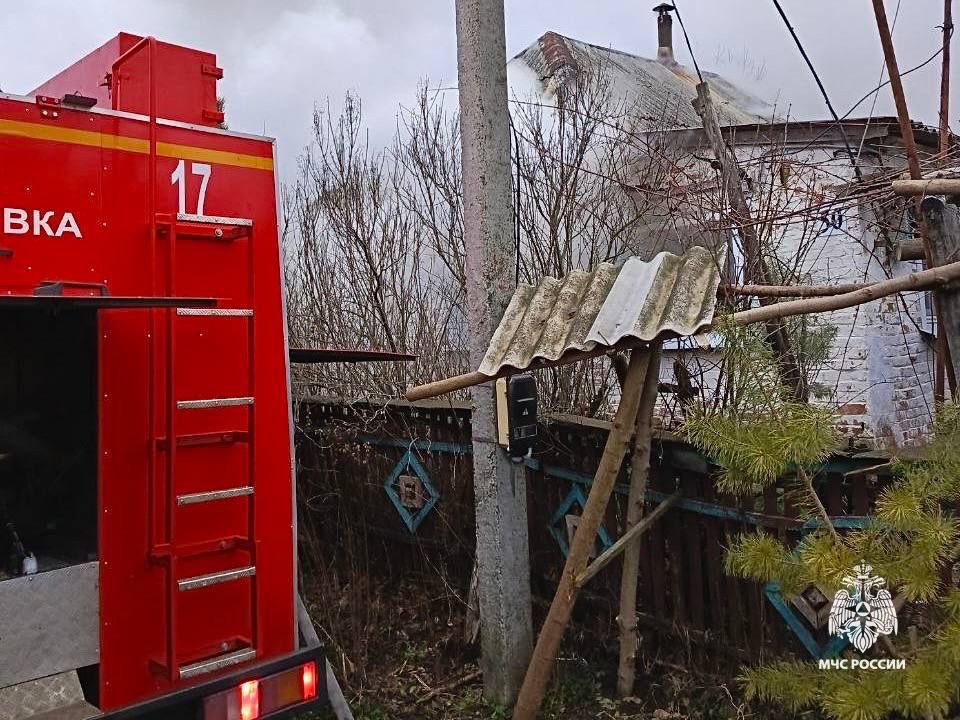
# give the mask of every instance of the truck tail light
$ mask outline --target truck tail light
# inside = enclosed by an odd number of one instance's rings
[[[302,668],[302,687],[304,700],[316,698],[316,686],[317,682],[316,669],[316,662],[312,662],[305,664]]]
[[[259,716],[259,681],[255,680],[251,680],[243,683],[239,688],[240,694],[240,720],[256,720]]]
[[[256,720],[261,717],[265,718],[277,711],[313,700],[318,696],[318,685],[317,665],[314,660],[258,680],[250,680],[230,689],[205,698],[204,703],[203,720]]]

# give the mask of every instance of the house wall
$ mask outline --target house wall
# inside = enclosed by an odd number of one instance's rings
[[[932,335],[924,331],[927,310],[923,293],[908,293],[819,316],[818,321],[837,328],[826,362],[811,377],[812,401],[831,407],[838,414],[840,431],[852,446],[863,445],[886,450],[921,445],[931,423],[934,356]],[[881,232],[874,209],[852,200],[831,207],[822,204],[836,196],[836,188],[856,179],[842,146],[786,147],[754,146],[737,148],[740,161],[753,180],[752,204],[758,217],[774,215],[783,218],[765,237],[775,247],[777,256],[798,281],[809,284],[873,282],[917,270],[916,262],[895,262],[887,247],[906,236]],[[677,350],[668,345],[661,364],[661,381],[675,382],[673,364],[679,357],[710,398],[716,386],[719,353],[713,350]],[[902,164],[895,151],[881,155],[865,153],[860,164],[865,175]],[[887,222],[903,226],[902,212],[888,213]],[[668,418],[678,416],[668,400],[659,409]]]

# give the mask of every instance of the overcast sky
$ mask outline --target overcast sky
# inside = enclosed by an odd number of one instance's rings
[[[227,119],[232,129],[269,134],[279,139],[281,166],[289,174],[296,156],[308,142],[313,101],[338,103],[348,89],[361,95],[374,138],[388,139],[401,103],[409,103],[422,80],[433,86],[454,87],[456,76],[454,0],[39,0],[28,2],[5,0],[0,35],[0,86],[5,91],[23,94],[120,31],[155,35],[161,39],[215,52],[225,73],[219,91],[227,100]],[[678,0],[697,58],[703,68],[720,72],[782,108],[790,104],[793,116],[828,117],[818,91],[770,0]],[[878,83],[883,60],[869,0],[782,0],[840,114]],[[508,55],[513,56],[548,30],[647,57],[656,57],[656,23],[651,0],[506,0]],[[903,0],[894,35],[902,71],[921,62],[939,48],[942,0]],[[940,58],[905,79],[911,116],[934,125],[937,121]],[[960,130],[960,92],[952,93],[951,127]],[[876,113],[893,114],[888,87],[881,92]],[[681,62],[690,63],[676,27],[676,55]],[[888,15],[893,19],[898,0],[887,0]],[[854,114],[869,114],[870,100]]]

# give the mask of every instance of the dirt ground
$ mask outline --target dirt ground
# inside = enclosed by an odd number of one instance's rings
[[[509,709],[484,702],[482,694],[482,680],[477,663],[479,648],[464,643],[464,604],[458,590],[423,579],[358,588],[354,585],[342,586],[339,598],[331,598],[331,583],[317,587],[307,603],[357,720],[426,720],[455,719],[496,720],[510,717]],[[641,646],[636,696],[623,701],[612,699],[617,661],[615,636],[602,637],[575,626],[558,662],[558,672],[545,700],[541,716],[546,720],[601,718],[608,720],[648,719],[653,720],[734,719],[763,716],[745,707],[734,680],[696,673],[661,656],[654,657]],[[310,720],[327,720],[334,716],[324,713]],[[362,607],[354,601],[362,597],[367,601]]]

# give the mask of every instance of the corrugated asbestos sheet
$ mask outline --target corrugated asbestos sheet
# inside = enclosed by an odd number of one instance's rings
[[[680,256],[664,251],[647,263],[632,257],[619,267],[604,262],[592,272],[574,271],[560,279],[545,276],[537,286],[521,285],[515,292],[479,369],[481,373],[492,376],[505,366],[524,369],[537,359],[556,360],[569,350],[592,350],[600,346],[612,346],[627,337],[648,341],[662,335],[685,336],[697,334],[712,322],[720,277],[715,258],[710,251],[697,245]]]

